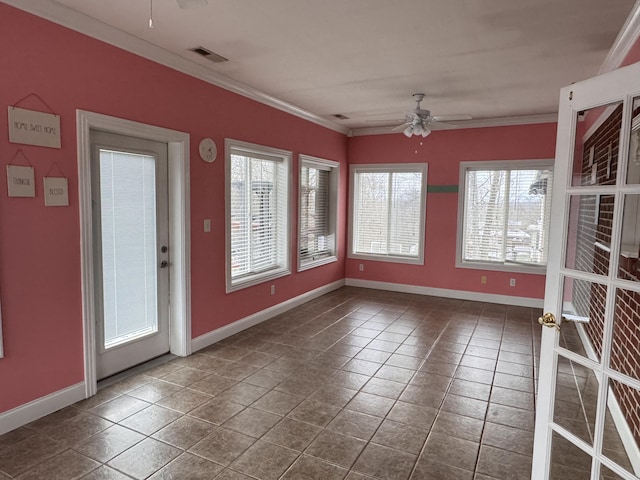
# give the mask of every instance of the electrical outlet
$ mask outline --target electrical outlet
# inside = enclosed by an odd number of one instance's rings
[[[211,220],[209,219],[205,219],[204,222],[204,232],[207,233],[211,232]]]
[[[270,293],[271,295],[275,295],[275,293],[276,289],[275,284],[272,284],[270,288]]]
[[[360,263],[359,266],[359,271],[362,271],[360,272],[364,271],[364,264]]]
[[[516,279],[514,278],[510,278],[509,285],[511,287],[515,287],[516,285]]]
[[[487,282],[487,277],[483,275],[482,277],[481,275],[481,284],[486,284]]]

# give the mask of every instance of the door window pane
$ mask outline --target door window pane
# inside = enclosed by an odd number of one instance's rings
[[[551,451],[551,469],[550,480],[567,480],[571,479],[590,480],[591,464],[591,457],[582,450],[556,432],[553,432]]]
[[[626,180],[627,184],[640,184],[640,97],[636,97],[633,102],[632,113],[631,133],[629,149],[629,155]]]
[[[601,469],[601,479],[604,480],[623,480],[623,478],[618,475],[608,468],[602,464]]]
[[[618,273],[618,278],[638,282],[640,276],[638,258],[640,247],[640,195],[624,195],[624,204],[620,245]]]
[[[613,342],[611,352],[610,367],[615,370],[636,380],[640,380],[640,293],[625,289],[617,289],[614,316]],[[640,432],[640,424],[638,428]]]
[[[569,277],[565,277],[563,287],[563,305],[559,345],[573,352],[598,362],[601,358],[604,327],[604,320],[606,293],[606,285]]]
[[[104,347],[109,348],[134,338],[157,331],[157,274],[156,185],[155,158],[151,156],[105,150],[100,150],[100,186],[102,265],[104,321]]]
[[[640,474],[640,392],[628,385],[614,380],[610,380],[607,401],[607,411],[605,417],[605,423],[603,443],[603,454],[629,472]]]
[[[588,444],[593,446],[598,389],[599,384],[593,371],[589,368],[581,365],[562,356],[558,356],[557,382],[555,395],[554,422],[569,431]]]
[[[610,259],[611,231],[613,219],[614,195],[574,195],[570,197],[569,223],[565,264],[567,268],[602,275],[608,275]]]
[[[572,185],[577,186],[610,185],[615,184],[617,168],[622,117],[622,102],[587,110],[578,113],[573,165]]]

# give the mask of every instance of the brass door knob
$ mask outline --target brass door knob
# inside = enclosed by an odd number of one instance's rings
[[[543,316],[538,318],[538,322],[542,325],[548,327],[557,329],[558,331],[560,330],[560,326],[556,323],[556,319],[554,315],[552,313],[548,312],[543,315]]]

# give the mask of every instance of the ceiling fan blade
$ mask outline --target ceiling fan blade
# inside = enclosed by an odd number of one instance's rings
[[[391,131],[398,131],[404,128],[407,128],[405,127],[411,123],[409,122],[405,122],[393,128]]]
[[[462,114],[460,115],[443,115],[433,116],[432,118],[433,120],[438,122],[443,121],[450,121],[471,120],[473,116],[466,114]]]
[[[176,0],[178,4],[178,6],[182,9],[191,9],[203,7],[208,5],[208,1],[206,0]]]
[[[455,129],[460,128],[460,126],[453,124],[445,122],[436,121],[431,123],[428,126],[429,129],[438,130],[444,130]]]

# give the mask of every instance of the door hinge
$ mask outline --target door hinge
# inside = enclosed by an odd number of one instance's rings
[[[573,100],[573,91],[570,91],[569,94],[569,100]]]

